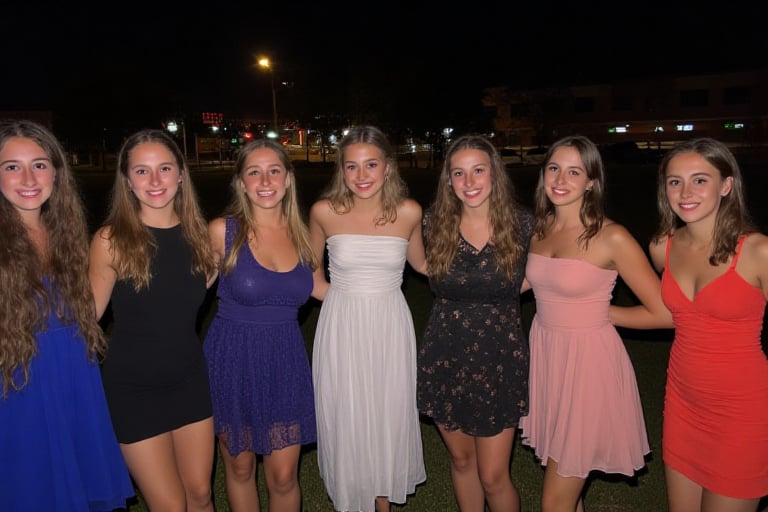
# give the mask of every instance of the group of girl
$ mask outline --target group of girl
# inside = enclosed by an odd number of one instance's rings
[[[0,448],[7,463],[0,465],[0,498],[14,510],[114,510],[134,494],[131,476],[150,510],[212,510],[211,474],[217,437],[231,510],[260,510],[256,460],[262,458],[270,510],[300,510],[299,461],[302,446],[316,442],[319,470],[334,510],[387,512],[425,481],[419,414],[432,419],[447,446],[455,498],[461,511],[517,511],[521,500],[508,471],[517,429],[545,468],[542,510],[583,510],[583,488],[591,471],[634,475],[650,451],[633,367],[614,325],[638,328],[675,327],[664,411],[663,453],[670,510],[754,511],[768,490],[768,362],[759,345],[768,287],[768,237],[757,232],[748,219],[740,170],[729,149],[711,138],[684,142],[666,154],[659,171],[658,203],[662,225],[648,248],[655,270],[630,232],[604,215],[605,176],[598,148],[586,137],[568,136],[551,145],[539,174],[532,213],[521,205],[495,146],[483,136],[459,136],[448,149],[432,204],[425,210],[407,194],[392,147],[378,127],[357,125],[342,140],[333,180],[303,222],[293,166],[281,144],[267,140],[252,141],[238,154],[231,183],[231,202],[221,217],[205,222],[184,157],[172,138],[160,130],[143,130],[126,139],[120,151],[108,218],[88,243],[84,210],[61,146],[47,129],[24,120],[0,125],[1,212],[4,223],[0,261],[0,364],[3,394],[0,403]],[[406,264],[427,277],[435,298],[418,348],[411,313],[401,289]],[[312,296],[322,301],[310,365],[298,319],[299,308]],[[218,281],[218,302],[203,344],[197,336],[198,314],[209,288]],[[619,276],[640,300],[636,307],[612,306],[610,297]],[[529,333],[523,333],[520,294],[530,288],[536,297],[536,313]],[[98,321],[110,305],[113,317],[108,346]]]

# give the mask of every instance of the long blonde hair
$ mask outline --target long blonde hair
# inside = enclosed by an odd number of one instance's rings
[[[224,213],[224,217],[232,217],[238,221],[238,228],[229,252],[225,256],[222,266],[222,273],[227,274],[235,267],[240,250],[247,242],[248,232],[256,233],[256,223],[252,213],[250,201],[242,185],[241,179],[246,169],[246,162],[248,157],[253,151],[264,148],[270,149],[275,152],[288,173],[290,180],[286,188],[286,193],[281,202],[281,212],[286,220],[289,234],[297,250],[300,262],[309,266],[313,271],[317,266],[316,258],[309,241],[309,233],[298,203],[297,190],[295,171],[288,154],[282,145],[269,139],[258,139],[249,142],[239,152],[234,168],[234,174],[231,181],[231,190],[232,196],[229,204]]]
[[[2,372],[2,397],[8,396],[9,391],[22,389],[29,380],[29,366],[38,349],[35,334],[45,330],[50,314],[54,314],[66,325],[77,325],[84,339],[84,349],[93,361],[106,352],[106,341],[96,318],[94,301],[88,277],[88,256],[89,236],[84,207],[74,178],[61,145],[48,129],[32,121],[17,120],[0,122],[0,149],[13,137],[29,139],[41,147],[50,159],[55,175],[51,196],[41,207],[41,220],[47,232],[47,254],[40,254],[30,238],[18,212],[5,196],[0,193],[0,221],[3,227],[0,231],[0,339],[0,368]],[[43,283],[47,277],[49,286]]]
[[[139,145],[146,143],[156,143],[165,146],[173,155],[180,170],[180,185],[173,201],[173,207],[179,218],[185,239],[193,251],[193,265],[192,272],[208,277],[215,272],[215,261],[208,233],[206,221],[199,206],[197,196],[183,154],[174,140],[162,130],[146,129],[135,133],[126,139],[119,152],[116,174],[111,195],[110,210],[104,225],[109,227],[108,236],[114,256],[115,269],[119,279],[132,281],[136,291],[149,286],[151,280],[150,263],[156,249],[156,242],[150,231],[142,222],[139,215],[141,204],[129,188],[128,169],[130,152]]]
[[[407,194],[407,187],[399,173],[396,154],[386,136],[379,128],[369,125],[361,125],[351,128],[338,145],[338,157],[331,183],[322,196],[330,201],[331,206],[336,213],[342,214],[350,211],[354,202],[354,195],[344,183],[344,159],[346,149],[351,145],[359,143],[371,144],[381,150],[389,169],[381,190],[382,216],[376,219],[376,225],[382,225],[395,222],[397,217],[397,209],[403,202]]]

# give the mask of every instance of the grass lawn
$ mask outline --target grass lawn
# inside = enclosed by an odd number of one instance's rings
[[[661,425],[666,366],[672,337],[672,331],[620,331],[635,368],[652,452],[647,460],[647,466],[632,479],[595,474],[588,483],[585,505],[588,512],[661,512],[667,509],[661,450]],[[626,226],[645,248],[655,226],[655,167],[622,167],[608,166],[608,215]],[[434,425],[425,420],[421,424],[428,480],[409,499],[406,507],[392,507],[417,512],[447,512],[456,510],[449,473],[448,454]],[[543,473],[531,450],[521,445],[518,439],[513,456],[511,475],[520,492],[524,511],[538,511]],[[301,460],[300,477],[304,500],[304,510],[314,512],[333,512],[318,474],[315,447],[306,449]],[[219,175],[202,170],[193,172],[207,216],[219,215],[228,198],[228,174]],[[406,271],[403,289],[413,314],[417,337],[423,332],[432,299],[428,286],[422,277]],[[403,174],[410,187],[411,195],[426,206],[431,200],[437,177],[436,170],[406,169]],[[328,181],[329,173],[326,168],[297,169],[297,177],[304,205],[308,206]],[[510,171],[522,202],[530,205],[537,175],[535,168],[517,168]],[[101,181],[101,191],[86,178],[82,180],[87,201],[92,207],[91,220],[102,219],[105,197],[103,186],[112,181],[110,175]],[[302,309],[300,321],[310,356],[319,303],[312,300]],[[749,199],[768,189],[768,173],[745,169]],[[228,512],[222,465],[218,460],[214,479],[216,511]],[[750,203],[754,217],[765,233],[768,223],[768,204]],[[523,296],[524,320],[527,328],[535,311],[531,292]],[[620,280],[615,291],[615,301],[626,304],[635,300]],[[211,301],[210,307],[203,312],[202,335],[215,309],[215,301]],[[139,512],[147,510],[139,497],[129,508],[129,512]],[[261,477],[262,510],[266,510],[265,484]],[[760,510],[768,510],[765,500]]]

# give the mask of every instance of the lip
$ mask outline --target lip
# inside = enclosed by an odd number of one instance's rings
[[[276,193],[276,191],[272,190],[269,190],[265,191],[257,191],[256,193],[257,197],[262,198],[268,198],[273,197]]]
[[[27,199],[32,199],[37,198],[41,194],[41,190],[39,189],[35,189],[33,190],[27,190],[19,191],[18,193],[22,198]]]

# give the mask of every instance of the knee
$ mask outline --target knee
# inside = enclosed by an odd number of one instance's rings
[[[192,508],[199,509],[207,508],[212,503],[211,487],[209,483],[204,481],[200,481],[190,485],[189,487],[185,489],[188,503]]]
[[[239,482],[245,482],[255,478],[256,461],[255,457],[240,457],[230,460],[225,466],[225,470],[227,478]]]
[[[451,465],[454,470],[461,473],[472,471],[476,471],[477,467],[477,461],[474,453],[470,451],[451,452]]]
[[[270,472],[270,474],[265,475],[270,493],[283,494],[288,494],[294,491],[298,488],[298,477],[296,472],[291,467],[284,470]]]
[[[492,495],[501,492],[511,484],[511,479],[508,472],[494,469],[480,468],[478,472],[480,481],[485,493],[488,495]]]

